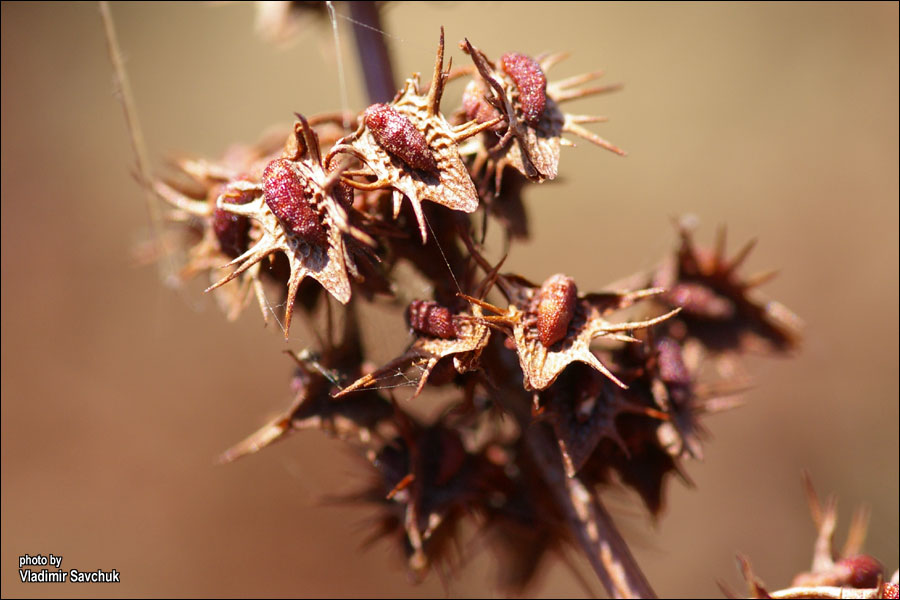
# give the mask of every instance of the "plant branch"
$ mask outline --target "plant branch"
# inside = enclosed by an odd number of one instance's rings
[[[370,103],[389,102],[397,92],[390,56],[382,32],[379,13],[375,2],[369,1],[349,2],[351,15],[354,21],[354,32],[359,60],[362,67],[368,96]]]
[[[607,592],[613,598],[657,598],[655,593],[634,558],[611,518],[595,493],[588,490],[578,478],[566,476],[558,448],[546,434],[546,428],[531,425],[525,429],[526,440],[530,451],[554,499],[565,515],[570,529]]]

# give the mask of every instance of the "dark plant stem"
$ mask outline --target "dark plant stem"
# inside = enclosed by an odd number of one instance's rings
[[[653,598],[657,597],[617,529],[611,517],[594,492],[585,487],[579,479],[566,477],[558,447],[546,432],[544,427],[526,426],[525,435],[529,450],[556,502],[565,516],[571,531],[601,582],[609,595],[615,598]]]
[[[490,373],[501,374],[493,380],[501,386],[500,396],[504,398],[503,407],[515,416],[523,433],[528,451],[566,521],[575,542],[581,549],[609,596],[616,598],[653,598],[657,597],[609,514],[601,503],[596,490],[588,489],[578,477],[569,478],[565,472],[559,447],[545,423],[534,423],[531,414],[531,396],[521,388],[522,374],[515,359],[509,360],[497,344],[492,344],[482,356]]]
[[[367,1],[349,2],[352,18],[357,22],[353,28],[359,60],[362,67],[370,103],[388,102],[393,98],[397,90],[393,73],[392,65],[384,37],[381,32],[380,16],[375,2]]]

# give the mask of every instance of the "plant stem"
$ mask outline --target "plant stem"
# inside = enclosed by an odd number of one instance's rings
[[[381,24],[376,3],[371,1],[349,2],[351,15],[356,22],[353,29],[360,63],[363,71],[368,98],[371,103],[388,102],[393,98],[397,90],[393,74],[392,65],[384,36],[381,32]]]
[[[529,449],[547,485],[566,518],[571,531],[607,592],[613,598],[656,598],[656,595],[617,529],[610,515],[605,509],[596,494],[587,489],[579,479],[566,477],[558,448],[546,434],[546,428],[532,426],[524,429]]]

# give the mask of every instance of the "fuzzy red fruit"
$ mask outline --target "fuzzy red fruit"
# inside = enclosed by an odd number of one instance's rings
[[[577,297],[577,288],[575,282],[570,278],[561,274],[557,274],[546,280],[540,290],[537,311],[537,326],[539,338],[544,347],[548,348],[565,337],[569,325],[574,315]]]
[[[300,174],[288,159],[277,159],[270,162],[263,173],[263,189],[266,203],[288,232],[308,243],[324,247],[327,243],[327,234],[319,215],[313,204],[313,195]]]
[[[530,125],[536,125],[543,115],[546,105],[546,92],[547,80],[539,64],[529,56],[517,53],[507,53],[502,56],[500,60],[502,68],[515,84],[519,92],[519,99],[523,113],[523,120]]]
[[[386,104],[375,104],[366,109],[363,116],[365,124],[379,145],[390,154],[398,158],[412,168],[438,174],[438,166],[424,136],[409,119],[399,113],[393,108]]]
[[[410,325],[414,331],[433,337],[444,339],[456,338],[457,334],[450,311],[445,307],[434,301],[427,301],[415,300],[410,303],[407,313],[407,317]]]

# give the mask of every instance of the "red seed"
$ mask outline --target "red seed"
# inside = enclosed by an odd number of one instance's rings
[[[366,125],[379,145],[389,153],[398,158],[412,168],[438,174],[439,169],[425,138],[423,134],[413,125],[411,121],[387,104],[375,104],[366,109],[364,113],[364,120]]]
[[[340,182],[336,184],[333,194],[336,197],[343,208],[348,209],[353,205],[354,197],[354,192],[352,187],[344,183]]]
[[[561,274],[557,274],[546,280],[540,290],[537,311],[537,326],[539,338],[543,346],[548,348],[565,337],[569,325],[574,315],[577,297],[577,288],[575,282],[570,278]]]
[[[413,300],[410,304],[407,311],[407,320],[414,331],[433,337],[444,339],[451,339],[457,336],[456,329],[450,311],[445,307],[434,301]]]
[[[665,337],[658,340],[656,344],[656,348],[658,353],[658,369],[660,379],[665,383],[685,386],[690,384],[692,380],[690,372],[685,363],[681,346],[672,338]]]
[[[546,106],[546,91],[547,81],[545,75],[536,61],[527,55],[516,53],[506,53],[501,58],[501,66],[514,82],[519,92],[519,99],[523,114],[523,120],[530,125],[535,125],[540,121]]]
[[[230,257],[235,258],[245,252],[248,246],[248,237],[250,222],[247,217],[235,214],[216,207],[213,213],[212,228],[222,252]],[[227,195],[227,202],[231,204],[246,204],[254,199],[253,194],[240,192]]]
[[[313,194],[291,162],[286,159],[277,159],[270,162],[263,173],[263,189],[266,203],[288,232],[300,238],[305,242],[321,246],[327,245],[327,233],[312,202]]]
[[[737,310],[733,302],[723,296],[719,295],[710,288],[700,283],[692,282],[679,282],[663,295],[667,301],[675,306],[683,308],[685,313],[701,318],[722,320],[731,319]]]
[[[338,181],[332,189],[332,193],[335,199],[337,199],[339,203],[343,208],[348,209],[352,206],[354,198],[354,192],[352,187],[340,181]],[[331,168],[327,171],[330,173],[335,169],[337,165],[333,163]]]
[[[469,122],[473,120],[479,123],[485,123],[500,116],[500,112],[485,99],[485,94],[487,90],[484,84],[479,79],[473,79],[469,84],[464,91],[462,101],[463,109]],[[502,125],[499,123],[491,129],[496,130],[502,128]]]
[[[852,557],[844,558],[837,563],[836,569],[841,576],[842,582],[858,589],[869,588],[874,588],[877,584],[879,580],[883,579],[884,572],[881,563],[869,555],[857,555]]]

